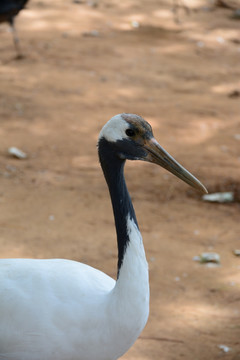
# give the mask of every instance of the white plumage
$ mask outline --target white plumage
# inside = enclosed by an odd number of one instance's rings
[[[142,330],[146,323],[148,315],[149,291],[148,286],[148,269],[140,234],[133,222],[129,220],[129,229],[132,234],[133,242],[126,252],[126,257],[121,270],[121,275],[117,282],[102,272],[91,267],[74,261],[59,259],[42,260],[26,259],[1,259],[0,268],[0,359],[43,360],[79,360],[110,360],[119,358],[134,342]]]
[[[123,167],[126,159],[139,159],[157,163],[167,168],[171,165],[170,171],[198,189],[204,190],[203,185],[177,163],[158,145],[153,137],[150,125],[137,115],[123,114],[112,118],[104,127],[99,136],[99,157],[109,189],[112,202],[116,227],[119,255],[117,282],[102,272],[86,265],[74,261],[59,259],[42,260],[24,259],[0,259],[0,360],[115,360],[122,356],[133,344],[143,329],[147,321],[149,310],[149,291],[148,268],[141,236],[132,205],[124,180]]]

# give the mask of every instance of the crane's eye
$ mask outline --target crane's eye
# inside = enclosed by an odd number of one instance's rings
[[[132,129],[127,129],[125,132],[127,136],[132,137],[135,135],[135,131]]]

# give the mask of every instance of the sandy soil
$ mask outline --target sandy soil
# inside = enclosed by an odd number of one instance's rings
[[[104,123],[115,114],[123,112],[139,113],[152,124],[156,138],[172,155],[203,182],[211,192],[233,190],[239,201],[240,153],[239,98],[240,86],[240,38],[239,21],[231,19],[231,9],[212,8],[207,1],[189,1],[192,7],[189,14],[179,11],[179,23],[175,22],[170,1],[101,0],[93,6],[90,2],[32,0],[16,21],[24,58],[16,61],[11,35],[6,24],[1,25],[0,60],[0,237],[1,257],[68,258],[87,263],[115,277],[117,257],[112,213],[106,186],[97,160],[96,145],[98,133]],[[228,204],[212,204],[202,201],[200,196],[176,178],[160,168],[144,163],[129,163],[126,170],[126,176],[143,236],[150,269],[151,295],[150,318],[144,331],[134,346],[123,358],[127,360],[162,359],[167,360],[240,359],[240,258],[233,255],[232,250],[240,248],[239,202]],[[193,257],[207,251],[217,252],[221,257],[221,266],[209,267],[193,261]],[[6,154],[9,146],[16,146],[29,154],[26,160],[15,159]],[[225,353],[218,345],[226,345],[231,349]]]

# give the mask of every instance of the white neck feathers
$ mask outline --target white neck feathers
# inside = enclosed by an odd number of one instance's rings
[[[129,328],[135,329],[135,333],[139,335],[146,324],[149,312],[149,280],[148,267],[141,235],[134,221],[128,215],[127,222],[127,227],[129,239],[123,259],[118,278],[113,293],[118,305],[118,311],[120,311],[122,320],[125,318]]]

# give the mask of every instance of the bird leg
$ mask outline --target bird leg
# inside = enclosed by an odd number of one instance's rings
[[[20,46],[19,40],[15,26],[14,22],[14,18],[12,17],[13,18],[9,19],[9,23],[11,27],[11,32],[12,30],[14,44],[17,54],[16,59],[22,59],[23,57]]]

